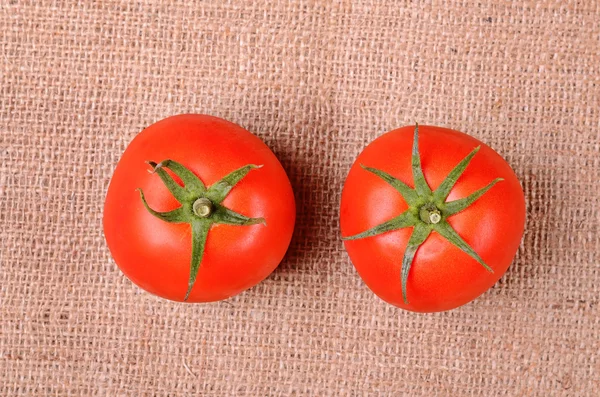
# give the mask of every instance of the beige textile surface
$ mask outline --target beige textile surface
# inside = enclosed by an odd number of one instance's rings
[[[600,1],[472,1],[175,1],[37,1],[1,0],[0,17],[0,250],[0,396],[115,396],[236,395],[593,396],[600,390],[600,258],[599,254],[600,194]],[[164,117],[183,112],[208,113],[234,121],[260,136],[282,160],[295,188],[299,213],[294,241],[284,262],[264,283],[226,302],[202,305],[175,304],[155,298],[132,285],[115,266],[106,248],[101,227],[101,208],[111,173],[128,142],[144,127]],[[366,288],[353,268],[338,237],[338,205],[342,183],[353,160],[366,144],[385,131],[416,121],[463,130],[489,144],[508,160],[522,181],[527,200],[527,229],[516,260],[502,280],[478,300],[452,312],[429,315],[407,313],[382,302]]]

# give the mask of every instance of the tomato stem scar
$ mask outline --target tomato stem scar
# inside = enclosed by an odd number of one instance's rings
[[[213,212],[214,207],[211,201],[205,197],[201,197],[196,200],[193,204],[193,212],[198,216],[204,218],[208,218]]]
[[[422,221],[428,224],[436,224],[440,222],[442,218],[440,210],[432,203],[430,203],[422,206],[419,212],[419,216]]]

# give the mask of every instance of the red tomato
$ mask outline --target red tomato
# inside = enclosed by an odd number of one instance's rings
[[[159,121],[138,134],[127,148],[117,166],[109,186],[104,209],[104,231],[109,248],[117,264],[126,276],[143,289],[164,298],[176,301],[205,302],[229,298],[255,285],[268,276],[280,263],[290,243],[295,221],[295,203],[291,184],[278,159],[259,138],[237,125],[221,119],[205,115],[179,115]]]
[[[346,180],[341,199],[341,230],[350,259],[369,288],[385,301],[410,311],[429,312],[449,310],[470,302],[491,287],[506,271],[515,255],[524,231],[525,203],[522,189],[516,176],[505,160],[492,149],[471,136],[450,129],[428,126],[407,126],[385,134],[374,141],[359,155]]]

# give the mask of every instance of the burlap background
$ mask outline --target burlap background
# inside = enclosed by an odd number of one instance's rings
[[[600,322],[599,191],[600,165],[600,2],[596,1],[274,1],[88,1],[82,2],[1,0],[0,21],[0,232],[1,238],[0,307],[0,396],[51,395],[70,396],[265,395],[593,396],[600,390]],[[227,302],[203,305],[172,304],[142,292],[123,277],[110,258],[101,229],[102,203],[111,173],[125,146],[143,127],[166,116],[186,112],[208,113],[229,119],[256,133],[272,147],[288,171],[298,198],[297,232],[286,260],[265,283]],[[348,260],[338,236],[338,204],[345,175],[358,152],[381,132],[416,121],[461,129],[490,144],[509,161],[521,179],[528,202],[527,231],[515,262],[497,286],[473,303],[447,314],[421,315],[400,311],[376,298],[362,282]]]

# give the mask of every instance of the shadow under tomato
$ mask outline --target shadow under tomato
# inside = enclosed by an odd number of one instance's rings
[[[560,232],[559,227],[559,214],[564,211],[565,201],[560,199],[557,195],[558,189],[555,177],[550,171],[541,167],[535,169],[529,168],[519,177],[524,191],[526,204],[526,219],[524,235],[514,260],[506,273],[492,289],[495,290],[506,289],[509,295],[520,299],[529,298],[537,293],[531,290],[533,284],[532,280],[550,276],[552,261],[560,261],[554,248],[558,246]]]
[[[339,234],[339,202],[343,181],[339,174],[348,170],[339,170],[339,157],[343,152],[340,140],[340,132],[335,128],[329,110],[332,107],[317,103],[308,103],[303,107],[309,109],[306,114],[275,112],[261,121],[255,120],[243,126],[263,139],[279,159],[287,173],[293,187],[296,203],[296,221],[294,233],[288,250],[281,263],[269,278],[280,278],[289,273],[305,273],[318,277],[322,277],[336,270],[331,268],[332,263],[339,262],[334,257],[339,249],[343,251]]]

